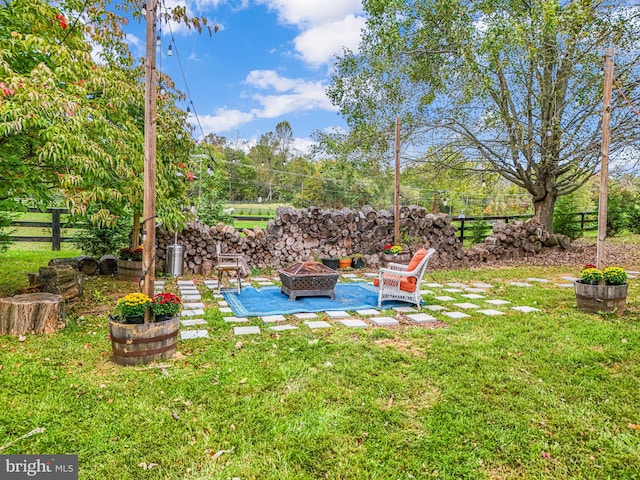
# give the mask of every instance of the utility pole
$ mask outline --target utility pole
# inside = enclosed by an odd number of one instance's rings
[[[394,203],[394,244],[397,245],[400,243],[400,228],[399,224],[400,216],[400,117],[396,117],[395,134],[395,180]]]
[[[145,68],[145,102],[144,157],[143,230],[144,234],[143,251],[143,272],[141,280],[142,292],[152,298],[154,293],[156,240],[156,30],[157,0],[147,0],[146,19],[146,45]],[[152,314],[148,309],[144,320],[147,324],[152,321]]]
[[[605,53],[604,70],[604,88],[603,109],[602,132],[602,146],[601,150],[602,154],[600,174],[599,206],[598,211],[598,231],[596,261],[596,265],[599,270],[605,268],[605,245],[607,221],[608,181],[608,167],[610,135],[611,103],[614,65],[613,60],[613,48],[607,48]]]

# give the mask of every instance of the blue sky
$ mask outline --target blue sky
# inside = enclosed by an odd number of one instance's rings
[[[307,151],[313,131],[345,127],[345,123],[325,95],[325,89],[329,83],[334,55],[342,53],[344,46],[357,52],[361,30],[365,23],[360,0],[187,0],[186,5],[191,15],[204,16],[220,30],[211,37],[207,34],[190,31],[181,25],[162,25],[162,58],[158,57],[158,65],[173,78],[179,89],[186,92],[186,87],[179,66],[177,53],[180,59],[194,106],[205,134],[215,133],[233,141],[240,139],[253,143],[264,133],[275,130],[276,123],[285,120],[291,124],[297,149]],[[135,55],[144,55],[144,27],[133,22],[126,30],[128,40]],[[184,0],[165,0],[165,6],[185,5]],[[173,31],[173,56],[166,55]],[[197,128],[196,137],[202,136]]]

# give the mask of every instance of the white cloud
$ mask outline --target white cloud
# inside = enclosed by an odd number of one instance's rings
[[[296,50],[305,62],[314,66],[319,66],[328,62],[337,54],[342,54],[343,47],[346,47],[353,51],[357,51],[359,46],[361,29],[365,26],[365,18],[350,15],[343,19],[318,26],[305,31],[295,38],[294,43]]]
[[[256,109],[252,112],[259,118],[274,118],[294,112],[318,109],[332,111],[336,110],[329,100],[325,93],[325,85],[321,82],[313,82],[300,79],[292,79],[280,76],[276,72],[268,70],[257,70],[249,73],[245,80],[247,84],[263,90],[273,89],[277,94],[266,95],[257,93],[251,97],[262,105],[262,109]]]
[[[247,113],[232,109],[220,108],[215,111],[215,115],[201,115],[198,117],[205,135],[209,133],[216,133],[232,131],[243,125],[248,123],[255,119],[254,113]],[[198,128],[198,122],[192,114],[189,119],[190,123]]]
[[[269,9],[277,11],[279,20],[283,23],[294,25],[301,29],[313,28],[315,26],[329,22],[336,21],[349,15],[362,12],[362,7],[361,0],[257,0],[257,3],[267,6]]]
[[[311,153],[311,148],[318,143],[308,138],[294,138],[293,145],[296,150],[304,154],[308,154]]]

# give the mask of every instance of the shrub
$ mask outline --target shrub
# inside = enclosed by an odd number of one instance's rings
[[[625,199],[628,195],[621,191],[614,191],[609,194],[607,205],[607,236],[615,236],[621,233],[627,225],[627,206],[628,200]]]
[[[71,225],[78,230],[72,241],[84,254],[99,258],[106,254],[115,254],[125,245],[129,244],[129,236],[131,232],[131,227],[127,217],[121,217],[115,225],[107,227],[92,223],[86,221],[86,218],[78,218],[72,219]]]
[[[565,235],[572,240],[575,240],[583,235],[580,225],[576,218],[576,213],[579,209],[577,203],[572,195],[567,195],[559,198],[555,206],[553,222],[553,233]]]
[[[581,273],[581,279],[584,283],[593,284],[597,284],[603,280],[604,276],[602,271],[594,267],[588,266],[588,268],[583,269]]]
[[[625,270],[620,267],[612,266],[604,269],[603,273],[604,279],[606,284],[611,285],[621,285],[626,283],[627,278],[627,274]]]
[[[471,239],[474,244],[482,243],[486,236],[486,232],[489,227],[490,229],[490,224],[483,220],[477,220],[472,223],[470,231],[471,231]]]
[[[198,211],[198,215],[199,219],[203,224],[211,226],[221,222],[233,226],[234,220],[230,213],[224,211],[225,205],[221,200],[210,200],[212,201],[205,202],[201,205]]]
[[[142,316],[152,303],[152,299],[143,293],[131,293],[119,299],[116,304],[116,310],[123,318]]]
[[[14,230],[9,230],[13,217],[11,213],[5,212],[0,211],[0,253],[5,252],[8,248],[11,242],[9,235]]]

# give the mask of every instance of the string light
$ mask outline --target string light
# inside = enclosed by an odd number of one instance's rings
[[[160,35],[157,35],[156,42],[156,44],[157,46],[161,46],[161,39]]]
[[[173,52],[171,42],[168,47],[167,54],[170,58],[173,54]]]
[[[144,3],[143,2],[141,10],[141,14],[144,16],[146,16],[147,11],[146,9],[147,5],[148,4]]]
[[[160,83],[160,89],[159,91],[160,95],[165,95],[166,93],[165,87],[164,87],[163,83]]]

